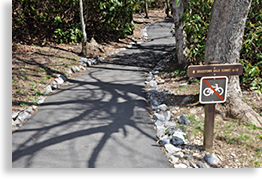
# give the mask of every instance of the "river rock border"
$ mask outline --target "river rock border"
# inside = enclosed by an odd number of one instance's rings
[[[48,85],[43,92],[43,96],[41,96],[37,99],[37,103],[38,105],[43,104],[48,95],[49,95],[55,90],[56,90],[62,85],[64,85],[68,78],[69,77],[78,72],[87,70],[86,67],[89,67],[95,65],[104,61],[108,58],[120,52],[124,51],[133,47],[141,44],[146,41],[147,41],[148,38],[147,29],[150,25],[154,24],[156,22],[152,22],[150,23],[149,23],[140,30],[141,32],[141,36],[139,40],[137,42],[136,40],[132,38],[133,42],[129,43],[129,44],[118,49],[103,57],[95,56],[92,58],[86,59],[88,58],[80,58],[79,61],[79,66],[74,66],[69,69],[65,74],[65,76],[58,74],[57,76],[52,83],[52,85]],[[28,109],[21,108],[16,111],[12,111],[12,132],[14,132],[25,124],[27,120],[29,120],[33,114],[38,108],[38,106],[34,105],[33,106],[26,108]]]
[[[195,145],[189,144],[185,137],[187,135],[179,128],[177,128],[177,123],[178,123],[184,126],[190,126],[190,121],[183,113],[181,116],[177,116],[170,111],[171,107],[169,107],[165,104],[162,103],[164,94],[162,92],[158,91],[158,87],[160,84],[164,84],[165,81],[158,76],[160,71],[164,68],[166,63],[173,59],[174,54],[171,54],[164,59],[159,61],[155,68],[147,74],[145,82],[145,89],[146,95],[150,108],[149,108],[154,127],[156,131],[157,143],[162,147],[165,154],[171,164],[173,168],[214,168],[225,167],[216,156],[204,151],[203,148]],[[176,109],[180,109],[177,105]]]

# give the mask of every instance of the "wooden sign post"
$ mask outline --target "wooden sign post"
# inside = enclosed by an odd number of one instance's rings
[[[198,66],[188,66],[188,77],[201,77],[200,97],[199,99],[200,103],[205,104],[205,113],[204,136],[204,143],[203,141],[204,150],[212,154],[213,144],[214,125],[215,109],[215,103],[222,103],[226,101],[227,86],[228,80],[227,76],[232,75],[241,75],[243,72],[243,65],[239,64],[226,64],[220,65],[218,62],[214,61],[208,65]]]

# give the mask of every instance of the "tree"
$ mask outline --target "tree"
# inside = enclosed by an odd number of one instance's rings
[[[146,16],[144,17],[149,19],[148,10],[148,4],[147,0],[145,0],[145,10]]]
[[[167,17],[170,17],[169,12],[169,0],[165,0],[166,8],[166,13]]]
[[[86,48],[87,42],[87,37],[85,27],[85,25],[83,11],[83,4],[82,0],[79,0],[80,10],[80,19],[82,27],[82,50],[80,54],[82,56],[87,56],[87,46]]]
[[[212,8],[210,25],[209,26],[206,44],[205,55],[205,63],[207,64],[211,61],[217,61],[222,64],[227,63],[239,63],[240,53],[244,32],[245,25],[247,17],[251,4],[252,0],[215,0]],[[227,101],[221,109],[224,113],[226,115],[245,121],[250,122],[256,126],[261,127],[262,121],[262,117],[257,114],[252,108],[242,101],[242,92],[239,83],[239,76],[230,76],[228,86],[228,94]]]
[[[175,30],[176,48],[176,53],[178,61],[178,64],[182,67],[180,68],[185,68],[188,64],[188,51],[186,43],[186,34],[183,29],[184,27],[184,23],[182,19],[182,14],[184,13],[184,9],[188,1],[189,0],[173,0],[173,11]]]

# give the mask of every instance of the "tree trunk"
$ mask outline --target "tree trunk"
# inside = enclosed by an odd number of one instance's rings
[[[85,25],[83,11],[83,4],[82,0],[79,0],[80,8],[80,19],[82,27],[82,50],[80,54],[82,56],[87,56],[87,46],[86,48],[87,41],[87,37],[85,27]]]
[[[173,12],[175,28],[176,49],[176,53],[178,61],[178,64],[183,68],[185,68],[188,64],[188,49],[186,43],[186,34],[183,29],[184,25],[184,23],[182,19],[182,14],[184,13],[184,9],[188,1],[189,0],[173,0]]]
[[[166,8],[166,13],[167,17],[170,17],[169,12],[169,0],[165,0]]]
[[[217,61],[222,64],[227,63],[239,63],[240,53],[244,32],[245,25],[247,17],[251,4],[252,0],[215,0],[212,8],[211,19],[208,32],[205,53],[205,62],[206,64],[212,61]],[[224,104],[223,113],[228,116],[239,119],[241,121],[247,121],[261,128],[262,117],[257,114],[252,108],[242,101],[242,94],[241,89],[239,83],[239,76],[230,76],[228,85],[227,102]]]
[[[148,4],[147,0],[145,0],[145,10],[146,16],[144,17],[149,19],[148,10]]]

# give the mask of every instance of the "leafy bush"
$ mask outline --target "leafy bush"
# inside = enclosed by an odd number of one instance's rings
[[[57,40],[57,42],[62,43],[75,43],[81,41],[82,31],[80,30],[81,28],[81,24],[79,23],[77,24],[73,24],[72,26],[70,25],[69,24],[68,29],[64,30],[60,28],[58,28],[54,31],[55,37]]]
[[[30,44],[41,44],[46,41],[56,41],[60,43],[72,43],[79,42],[82,34],[80,23],[80,19],[79,0],[55,0],[51,1],[45,0],[41,1],[31,0],[13,0],[12,7],[12,15],[13,25],[12,30],[13,42],[20,42]],[[98,37],[107,40],[108,36],[123,37],[133,33],[134,28],[134,24],[132,23],[134,10],[139,7],[138,1],[134,0],[99,0],[101,1],[93,0],[83,0],[84,11],[84,15],[88,40],[92,37]]]

